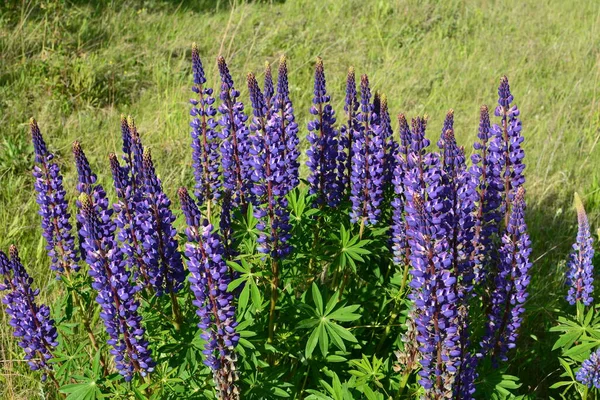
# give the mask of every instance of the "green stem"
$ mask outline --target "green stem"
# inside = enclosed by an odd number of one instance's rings
[[[277,258],[272,258],[271,263],[272,274],[271,285],[271,291],[270,310],[269,315],[268,338],[268,342],[273,343],[274,331],[275,315],[276,305],[278,297],[279,277],[279,267]]]

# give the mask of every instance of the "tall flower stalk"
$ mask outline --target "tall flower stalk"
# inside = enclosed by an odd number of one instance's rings
[[[245,205],[247,200],[249,182],[247,157],[250,146],[246,124],[248,118],[244,112],[244,104],[238,100],[240,92],[234,88],[234,83],[224,58],[220,56],[217,61],[221,80],[220,103],[218,110],[221,116],[218,122],[221,127],[220,137],[222,141],[221,146],[221,160],[223,175],[223,186],[225,190],[231,192],[231,198],[234,205]]]
[[[53,321],[50,317],[50,308],[44,304],[38,305],[36,298],[39,294],[39,289],[32,289],[33,280],[28,274],[20,260],[17,248],[13,244],[9,250],[10,260],[0,250],[0,291],[9,290],[2,300],[6,307],[6,311],[10,318],[9,325],[13,328],[14,334],[19,340],[19,345],[25,352],[25,358],[31,370],[35,371],[40,370],[42,374],[42,379],[44,382],[49,375],[58,389],[59,385],[52,372],[53,368],[48,361],[53,358],[53,351],[58,345],[58,335]]]
[[[130,381],[137,372],[144,377],[155,369],[148,343],[145,339],[145,330],[141,324],[142,319],[138,312],[139,303],[136,299],[136,294],[141,288],[132,283],[131,275],[123,259],[123,254],[115,239],[116,224],[109,218],[98,212],[99,208],[107,211],[108,201],[104,198],[102,202],[94,201],[91,196],[83,192],[80,197],[82,223],[81,234],[85,241],[83,246],[86,253],[86,261],[90,267],[89,273],[93,280],[92,286],[97,292],[96,300],[102,309],[100,316],[104,322],[106,331],[109,336],[108,344],[112,346],[111,353],[115,360],[116,368],[126,381]]]
[[[211,216],[212,204],[219,196],[220,181],[219,162],[219,150],[218,135],[216,131],[217,123],[214,118],[218,112],[213,105],[215,101],[213,94],[213,89],[205,86],[206,82],[205,74],[197,46],[194,42],[192,50],[193,85],[192,90],[198,97],[190,100],[192,107],[190,113],[192,117],[191,127],[192,147],[192,155],[195,180],[196,180],[195,193],[200,202],[207,205],[207,215]]]
[[[594,256],[593,241],[590,230],[588,219],[582,202],[578,194],[575,192],[575,204],[578,220],[578,231],[576,243],[573,244],[573,251],[568,264],[567,283],[570,286],[567,297],[567,301],[572,305],[580,301],[587,306],[591,305],[593,301],[592,295],[594,288],[593,284],[594,278],[594,274],[592,261]]]
[[[204,363],[211,368],[220,400],[232,400],[239,399],[240,394],[236,384],[238,378],[235,364],[237,360],[235,348],[239,340],[239,335],[236,330],[235,310],[233,296],[227,289],[230,279],[229,271],[224,258],[224,250],[219,237],[213,230],[213,226],[209,224],[207,220],[201,221],[202,217],[196,204],[191,198],[185,188],[180,188],[178,192],[182,209],[187,223],[186,234],[188,239],[185,252],[188,262],[190,285],[195,297],[194,304],[197,308],[196,312],[200,320],[199,326],[203,332],[201,336],[205,340]]]
[[[75,241],[73,236],[65,190],[63,186],[63,179],[58,164],[53,161],[54,155],[48,151],[36,121],[32,118],[30,122],[30,128],[36,163],[33,170],[35,181],[34,187],[37,192],[37,202],[39,206],[39,213],[42,219],[43,236],[46,240],[46,249],[51,260],[51,269],[55,271],[58,279],[64,273],[69,280],[71,272],[79,271],[78,258],[75,248]]]
[[[344,107],[345,115],[345,119],[340,129],[340,139],[342,146],[346,152],[345,178],[343,183],[344,189],[350,192],[351,188],[352,169],[353,151],[353,145],[357,130],[359,129],[358,124],[357,113],[360,104],[357,99],[356,81],[354,68],[350,67],[347,74],[346,83],[346,94]]]
[[[330,97],[327,93],[323,61],[318,56],[315,68],[315,75],[313,104],[309,113],[315,117],[308,124],[309,133],[307,137],[310,147],[307,152],[309,173],[308,181],[310,186],[309,193],[316,195],[316,202],[319,206],[328,205],[333,208],[338,205],[341,199],[342,189],[338,180],[337,169],[338,151],[338,133],[334,127],[336,120],[334,111],[330,103]]]

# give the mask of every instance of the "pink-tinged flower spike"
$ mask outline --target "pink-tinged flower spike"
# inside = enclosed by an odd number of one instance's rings
[[[227,291],[230,280],[229,271],[223,256],[224,250],[217,233],[212,232],[213,228],[206,219],[201,223],[202,218],[196,203],[191,198],[186,189],[182,187],[178,192],[182,209],[187,223],[186,234],[188,239],[185,252],[188,259],[189,277],[190,285],[195,297],[193,303],[197,308],[196,313],[200,319],[198,326],[202,329],[201,337],[205,340],[204,363],[211,368],[218,393],[219,399],[228,400],[239,399],[239,391],[236,384],[238,376],[235,364],[237,359],[235,349],[239,340],[239,335],[236,331],[237,323],[235,317],[235,310],[233,294]]]
[[[164,192],[161,181],[156,174],[150,151],[146,149],[143,155],[143,199],[139,205],[145,213],[150,214],[148,230],[156,233],[145,238],[145,251],[154,255],[147,260],[157,263],[149,266],[150,279],[158,295],[165,293],[171,295],[176,319],[180,323],[180,316],[178,312],[177,301],[173,294],[179,291],[183,286],[186,274],[183,265],[176,237],[177,233],[172,224],[176,219],[170,208],[171,202]]]
[[[192,129],[191,135],[192,139],[192,155],[195,180],[196,180],[195,193],[201,203],[206,203],[209,214],[212,202],[219,197],[220,179],[219,164],[219,148],[218,135],[215,129],[217,124],[214,118],[218,112],[213,105],[215,101],[213,94],[213,89],[205,86],[206,80],[197,45],[194,43],[192,49],[193,86],[192,90],[199,97],[190,100],[192,107],[190,114],[192,118],[190,125]]]
[[[524,156],[524,152],[521,146],[524,139],[521,132],[522,128],[521,122],[519,118],[520,112],[516,105],[511,105],[514,99],[511,93],[508,78],[504,75],[500,81],[498,92],[498,105],[495,110],[495,115],[501,118],[500,126],[494,123],[493,130],[496,136],[502,139],[502,149],[504,153],[503,162],[504,160],[502,177],[504,186],[501,211],[505,216],[505,224],[508,224],[509,213],[512,202],[519,187],[523,186],[525,182],[524,172],[525,166],[523,162]]]
[[[341,199],[343,189],[338,181],[337,168],[339,151],[338,144],[338,133],[334,128],[335,120],[335,113],[330,103],[330,97],[327,93],[323,61],[319,56],[315,66],[315,78],[313,104],[309,113],[315,117],[307,125],[309,132],[307,138],[311,147],[307,150],[309,174],[308,181],[310,186],[309,193],[317,195],[316,202],[319,207],[326,204],[332,207],[337,206]]]
[[[578,194],[575,192],[575,203],[578,219],[578,229],[577,240],[573,247],[571,258],[568,264],[567,279],[567,284],[570,286],[567,299],[572,306],[580,301],[587,306],[591,305],[593,301],[592,295],[594,288],[593,283],[594,279],[592,262],[594,254],[593,243],[587,216],[582,202]]]
[[[218,108],[221,117],[218,123],[221,127],[220,137],[222,141],[221,146],[221,160],[223,175],[223,187],[232,193],[232,202],[235,206],[246,204],[250,183],[247,159],[250,144],[246,122],[248,118],[244,112],[244,104],[238,100],[240,92],[234,88],[234,83],[224,58],[218,57],[218,67],[221,79],[220,104]]]
[[[528,295],[527,288],[530,280],[529,271],[531,264],[530,260],[531,244],[524,219],[525,203],[525,191],[521,186],[517,191],[513,202],[508,225],[502,238],[502,245],[499,251],[500,262],[494,283],[495,287],[491,297],[491,311],[488,316],[488,326],[481,344],[482,350],[481,357],[488,353],[492,355],[492,360],[495,365],[498,360],[506,362],[508,351],[516,346],[516,342],[518,335],[518,329],[521,324],[525,301]]]
[[[34,186],[37,193],[37,202],[39,206],[39,214],[42,218],[43,235],[46,240],[46,249],[51,260],[51,269],[55,271],[58,279],[63,272],[68,276],[71,270],[77,272],[79,268],[75,245],[65,191],[63,185],[63,179],[58,165],[53,161],[54,155],[48,151],[36,121],[32,118],[30,122],[30,127],[35,156],[35,165],[32,173],[36,180]]]
[[[45,304],[39,305],[35,301],[40,289],[31,289],[33,280],[28,274],[22,264],[16,247],[12,245],[9,250],[10,260],[0,250],[0,290],[9,290],[2,301],[6,306],[6,312],[10,318],[9,325],[13,328],[15,337],[19,338],[19,346],[25,350],[25,357],[31,370],[42,370],[42,381],[45,381],[48,373],[53,379],[52,365],[47,362],[53,357],[52,353],[58,344],[58,337],[54,322],[50,317],[50,309]]]
[[[279,133],[281,142],[284,143],[283,154],[283,158],[286,163],[285,169],[287,174],[284,187],[284,195],[288,193],[299,185],[299,164],[298,159],[300,154],[299,149],[298,126],[295,120],[294,110],[291,99],[289,95],[287,62],[285,56],[280,57],[277,86],[277,92],[273,102],[273,114],[277,114],[275,117],[277,122],[273,121],[271,123]]]
[[[131,282],[131,275],[123,259],[123,254],[115,238],[116,224],[109,218],[103,218],[94,203],[92,197],[83,192],[78,200],[81,205],[82,225],[80,234],[85,240],[83,245],[86,256],[86,261],[90,267],[89,274],[93,280],[92,287],[97,293],[96,301],[101,307],[100,317],[103,319],[106,331],[109,337],[108,344],[112,347],[111,352],[115,360],[117,369],[126,381],[130,381],[136,372],[144,376],[154,371],[154,365],[145,335],[145,330],[140,323],[142,319],[138,312],[139,304],[136,298],[136,294],[141,288]]]

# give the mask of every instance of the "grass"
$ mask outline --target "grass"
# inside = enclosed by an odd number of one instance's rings
[[[352,64],[359,73],[368,73],[373,87],[388,96],[391,111],[412,116],[425,113],[430,116],[429,137],[438,136],[446,110],[454,108],[457,140],[470,151],[478,124],[479,105],[494,105],[499,76],[507,74],[522,115],[527,156],[528,221],[534,246],[531,294],[519,348],[509,370],[523,381],[522,391],[546,399],[551,381],[560,374],[555,354],[549,352],[555,337],[546,333],[563,304],[563,265],[574,231],[575,218],[571,208],[572,193],[579,190],[587,204],[594,227],[600,219],[600,150],[597,145],[600,138],[600,5],[594,0],[580,0],[574,3],[547,0],[507,1],[380,1],[342,0],[234,3],[224,1],[178,2],[164,1],[126,2],[68,0],[26,1],[8,1],[0,9],[0,249],[16,242],[42,291],[42,298],[51,302],[57,286],[47,266],[29,171],[32,163],[27,127],[28,118],[35,115],[52,150],[57,152],[70,196],[75,190],[75,173],[70,154],[71,141],[80,139],[100,177],[108,176],[108,153],[120,148],[119,114],[133,114],[146,144],[153,149],[158,171],[172,197],[176,188],[192,181],[187,102],[191,77],[190,50],[193,40],[199,44],[210,81],[216,87],[216,55],[224,55],[245,99],[244,75],[251,70],[260,74],[265,60],[275,63],[283,52],[289,59],[291,92],[300,125],[305,127],[312,90],[312,72],[316,55],[324,58],[328,84],[337,111],[342,110],[345,71]],[[38,398],[39,384],[29,376],[9,333],[5,314],[0,312],[0,398]]]

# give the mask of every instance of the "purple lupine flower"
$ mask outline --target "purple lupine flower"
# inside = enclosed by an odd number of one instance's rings
[[[131,138],[131,134],[129,126],[127,119],[125,115],[121,115],[120,123],[122,138],[122,143],[123,159],[125,162],[129,171],[133,169],[132,147]]]
[[[343,188],[339,184],[337,173],[337,163],[339,154],[338,139],[338,133],[334,128],[335,120],[335,113],[330,103],[330,97],[327,93],[323,62],[318,56],[315,68],[314,97],[310,112],[315,118],[309,122],[307,126],[309,131],[307,138],[310,144],[307,154],[308,158],[307,165],[310,171],[308,179],[310,185],[309,194],[317,194],[316,203],[320,206],[326,204],[333,208],[340,202]]]
[[[235,309],[233,296],[227,289],[230,279],[229,271],[224,258],[224,250],[218,235],[212,231],[213,227],[205,220],[201,222],[202,218],[197,206],[184,187],[178,190],[182,209],[187,223],[186,234],[188,239],[185,252],[188,259],[189,277],[190,285],[195,297],[193,303],[197,308],[196,313],[200,320],[199,327],[203,331],[201,336],[206,342],[204,352],[205,358],[204,363],[211,368],[220,398],[225,399],[239,399],[239,392],[235,383],[238,378],[235,363],[237,358],[235,348],[239,340],[239,335],[236,331]]]
[[[473,215],[477,198],[476,181],[466,167],[464,149],[457,146],[449,116],[454,115],[449,113],[446,120],[445,126],[450,127],[441,135],[438,145],[443,149],[443,167],[445,172],[450,213],[448,237],[452,273],[456,281],[453,287],[457,311],[457,318],[455,325],[458,330],[458,338],[457,349],[451,355],[454,359],[456,371],[453,388],[454,397],[463,399],[470,398],[475,390],[476,367],[477,359],[470,353],[469,322],[468,308],[473,290],[474,270],[474,263],[472,259],[474,232],[474,226]]]
[[[287,210],[287,201],[284,197],[288,190],[287,181],[286,161],[284,157],[285,143],[281,139],[280,122],[278,113],[273,114],[270,121],[266,121],[267,108],[264,99],[257,82],[253,74],[248,74],[248,85],[254,116],[250,125],[252,145],[250,149],[250,159],[253,198],[255,202],[254,207],[254,216],[259,220],[257,227],[261,232],[258,241],[258,250],[275,258],[285,257],[291,249],[287,244],[290,234],[289,214]]]
[[[484,267],[488,263],[493,244],[492,239],[497,232],[501,216],[499,208],[501,203],[501,193],[503,186],[501,175],[503,155],[500,147],[501,140],[491,132],[488,107],[484,105],[480,110],[480,121],[478,135],[479,141],[474,144],[475,153],[471,156],[472,164],[470,172],[477,185],[477,206],[474,218],[475,228],[473,241],[474,245],[472,258],[474,263],[475,282],[479,283],[486,280],[489,272]]]
[[[394,197],[392,201],[392,224],[391,228],[392,240],[392,248],[394,256],[394,263],[405,266],[409,265],[410,249],[406,235],[407,229],[407,225],[405,219],[405,208],[406,196],[404,182],[408,167],[408,155],[411,135],[410,128],[404,115],[399,113],[398,118],[401,141],[401,145],[398,150],[394,155],[396,159],[395,164],[392,184],[394,188]]]
[[[531,264],[529,258],[531,251],[531,244],[524,219],[525,203],[525,188],[519,187],[513,202],[508,224],[502,239],[502,245],[499,251],[500,261],[494,283],[496,287],[491,296],[491,310],[488,316],[488,325],[483,339],[481,343],[482,351],[479,357],[491,352],[493,362],[497,364],[497,360],[506,361],[508,351],[516,346],[516,341],[524,310],[524,303],[527,297],[527,288],[530,280],[529,271]]]
[[[128,115],[127,120],[130,136],[130,142],[132,162],[131,169],[132,183],[136,191],[143,186],[144,175],[143,168],[143,156],[144,150],[138,130],[132,117]]]
[[[600,349],[594,351],[588,359],[583,362],[581,368],[577,371],[576,376],[576,380],[589,388],[596,387],[594,388],[600,389]]]
[[[71,270],[77,272],[79,268],[75,245],[65,191],[63,185],[63,179],[58,165],[53,161],[54,155],[48,151],[36,121],[32,118],[30,122],[30,127],[35,156],[36,165],[33,170],[33,175],[36,180],[34,186],[38,193],[37,200],[39,207],[39,214],[42,218],[43,236],[47,241],[46,249],[51,260],[51,269],[55,271],[58,279],[62,273],[69,275]]]
[[[269,119],[271,112],[273,104],[274,96],[275,93],[273,81],[271,67],[270,63],[267,60],[265,63],[264,86],[264,99],[267,110],[267,119]]]
[[[221,162],[223,173],[223,183],[224,189],[232,192],[232,200],[234,205],[242,205],[246,203],[249,182],[247,156],[250,144],[246,122],[248,118],[244,112],[244,104],[238,100],[240,92],[234,88],[234,83],[224,58],[218,57],[218,67],[221,79],[221,90],[220,95],[221,103],[218,108],[221,117],[218,123],[221,127],[220,137],[222,141],[221,146]]]
[[[192,91],[198,95],[198,99],[190,99],[192,106],[190,113],[192,117],[191,127],[192,147],[192,153],[195,181],[196,179],[195,193],[201,203],[210,202],[218,198],[220,185],[219,158],[219,150],[218,135],[215,129],[217,124],[214,118],[217,112],[213,105],[215,101],[212,88],[205,87],[206,80],[197,45],[194,43],[192,49],[193,86]]]
[[[382,94],[381,99],[379,123],[376,129],[376,135],[380,136],[383,144],[384,159],[383,164],[383,190],[385,190],[391,185],[394,175],[397,159],[396,154],[399,150],[399,145],[394,138],[391,124],[391,120],[388,108],[387,96],[383,95]]]
[[[186,274],[183,265],[180,252],[178,250],[177,233],[173,225],[176,218],[170,208],[171,202],[164,192],[161,181],[156,174],[150,151],[146,149],[143,155],[143,200],[140,205],[144,212],[149,214],[147,230],[152,230],[156,234],[145,238],[144,245],[145,249],[148,254],[147,261],[151,283],[160,297],[163,293],[172,294],[178,292],[183,286]]]
[[[83,192],[78,200],[81,205],[82,225],[80,235],[85,238],[84,246],[86,261],[90,267],[89,274],[93,279],[92,287],[97,293],[96,300],[102,310],[99,315],[103,319],[109,339],[108,343],[112,348],[110,352],[114,357],[117,369],[126,381],[130,381],[135,373],[145,376],[154,370],[154,363],[151,357],[151,352],[145,339],[145,330],[140,323],[142,319],[138,312],[139,303],[136,299],[136,293],[140,290],[139,286],[132,284],[130,274],[123,259],[123,254],[115,239],[116,224],[109,218],[105,218],[98,210],[98,205],[91,196]]]
[[[524,140],[521,132],[522,128],[520,119],[518,118],[520,113],[516,105],[511,105],[513,101],[507,76],[502,76],[498,90],[499,99],[498,104],[495,110],[495,115],[501,118],[501,125],[494,124],[492,128],[495,135],[502,140],[503,160],[503,175],[502,175],[504,196],[502,200],[501,210],[505,216],[505,223],[508,224],[509,213],[511,204],[519,187],[521,187],[525,182],[524,172],[525,166],[523,162],[524,156],[524,152],[521,145]]]
[[[374,105],[370,103],[371,93],[367,75],[361,75],[361,89],[360,112],[357,117],[359,124],[353,142],[352,160],[351,195],[352,209],[350,214],[351,222],[376,223],[379,212],[378,206],[382,196],[384,147],[382,137],[374,133],[374,122],[378,119],[374,111]]]
[[[299,164],[298,159],[300,154],[299,151],[298,125],[295,121],[294,109],[289,95],[287,62],[285,56],[281,56],[279,64],[277,87],[277,92],[273,104],[273,113],[278,114],[277,118],[279,126],[274,122],[270,123],[274,128],[278,130],[282,142],[285,143],[283,157],[286,163],[285,171],[287,172],[285,192],[288,193],[299,185]]]
[[[134,190],[127,168],[120,165],[116,155],[112,152],[109,156],[111,169],[118,200],[113,206],[116,215],[115,222],[119,230],[117,237],[122,246],[122,251],[126,257],[125,262],[128,268],[132,273],[134,281],[141,275],[145,285],[152,287],[151,276],[155,276],[158,272],[149,270],[147,260],[153,266],[157,264],[152,258],[154,252],[145,250],[145,242],[153,243],[157,241],[147,239],[153,237],[157,234],[151,229],[151,214],[141,206],[142,200],[140,191]]]
[[[39,293],[39,289],[31,289],[33,281],[22,264],[16,247],[12,244],[9,250],[10,262],[4,253],[0,252],[0,290],[10,290],[2,300],[6,307],[6,312],[10,318],[9,325],[13,328],[15,337],[19,338],[19,346],[25,350],[25,357],[31,370],[42,370],[42,380],[45,381],[47,373],[52,370],[52,365],[47,362],[53,357],[52,352],[58,344],[58,335],[53,321],[50,317],[50,310],[48,306],[36,304],[36,298]]]
[[[582,201],[576,192],[575,197],[575,203],[578,219],[578,231],[576,243],[573,244],[573,251],[568,265],[567,280],[567,284],[570,286],[567,299],[572,306],[580,301],[588,307],[593,301],[592,293],[594,288],[593,283],[594,280],[592,260],[594,255],[593,242],[587,216]]]
[[[353,67],[350,67],[347,74],[346,85],[346,93],[344,109],[345,111],[345,120],[340,129],[340,141],[341,145],[347,152],[346,156],[345,179],[343,185],[349,192],[351,189],[352,166],[353,152],[353,145],[356,132],[360,127],[358,126],[357,113],[359,107],[359,103],[357,100],[357,95],[355,75],[355,71]]]

